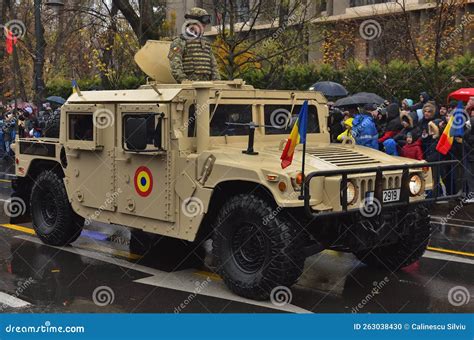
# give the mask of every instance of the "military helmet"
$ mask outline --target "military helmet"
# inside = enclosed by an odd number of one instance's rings
[[[203,24],[207,25],[211,23],[211,15],[204,9],[196,7],[195,7],[188,11],[185,16],[185,19],[189,19],[196,20]]]

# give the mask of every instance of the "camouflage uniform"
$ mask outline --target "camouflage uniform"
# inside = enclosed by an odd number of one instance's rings
[[[198,81],[220,80],[220,76],[218,72],[217,63],[213,53],[210,41],[201,36],[195,37],[189,37],[182,34],[172,42],[168,56],[173,76],[177,82],[181,83],[185,80]],[[207,12],[201,9],[193,8],[190,13],[204,14],[207,15]]]

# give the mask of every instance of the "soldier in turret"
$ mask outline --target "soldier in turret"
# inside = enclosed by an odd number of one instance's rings
[[[175,38],[171,45],[168,57],[170,61],[171,68],[173,76],[177,82],[181,83],[186,80],[195,81],[205,81],[220,80],[220,78],[215,57],[212,51],[211,42],[203,36],[206,26],[211,23],[211,17],[206,10],[199,8],[193,8],[185,15],[186,23],[182,33],[179,37]]]

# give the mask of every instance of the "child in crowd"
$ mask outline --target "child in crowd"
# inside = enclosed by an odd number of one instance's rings
[[[421,140],[419,139],[414,140],[414,137],[410,131],[406,135],[406,143],[401,149],[400,155],[403,157],[408,158],[419,160],[423,160],[423,151],[421,145]]]

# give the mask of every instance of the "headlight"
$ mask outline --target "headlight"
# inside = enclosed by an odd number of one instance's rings
[[[355,184],[353,182],[349,181],[348,180],[346,189],[347,195],[347,204],[350,205],[354,203],[357,199],[357,188]]]
[[[304,177],[303,173],[299,172],[294,175],[294,178],[292,175],[291,180],[292,184],[295,191],[300,191],[304,181]]]
[[[420,177],[419,175],[412,175],[410,178],[409,187],[410,193],[412,196],[416,196],[420,194],[422,192],[423,188],[423,181]]]
[[[310,87],[309,90],[310,91],[314,91],[316,89],[314,87]]]

